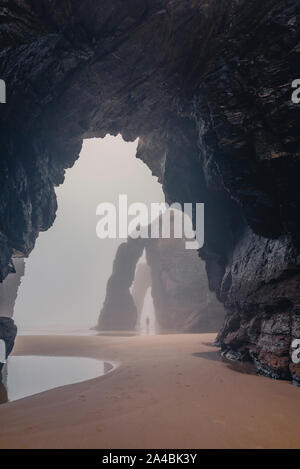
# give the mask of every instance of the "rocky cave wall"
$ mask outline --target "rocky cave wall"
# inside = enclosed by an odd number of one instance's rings
[[[293,338],[299,338],[299,204],[299,128],[300,107],[291,102],[291,84],[300,69],[299,0],[127,0],[100,0],[3,0],[0,7],[0,76],[7,84],[7,104],[1,105],[0,228],[0,280],[11,270],[11,256],[29,254],[40,231],[47,230],[55,220],[56,204],[54,186],[63,183],[65,169],[71,167],[79,154],[83,139],[121,133],[126,141],[140,138],[137,156],[144,160],[161,181],[168,201],[206,203],[205,245],[200,254],[205,261],[210,286],[229,311],[218,340],[225,353],[233,352],[254,360],[259,370],[269,376],[299,379],[299,365],[291,364],[290,347]]]
[[[4,341],[6,346],[6,355],[8,356],[12,350],[17,332],[17,328],[13,319],[14,309],[18,291],[21,281],[25,271],[25,261],[21,258],[16,258],[14,261],[14,268],[15,272],[11,272],[0,285],[0,339]],[[2,364],[0,362],[0,372],[2,368]],[[1,381],[1,375],[0,377],[0,383]]]

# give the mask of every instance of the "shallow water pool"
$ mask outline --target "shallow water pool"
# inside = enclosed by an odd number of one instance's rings
[[[112,370],[115,366],[113,363],[90,358],[76,357],[29,356],[11,356],[8,360],[7,364],[2,371],[2,386],[0,383],[0,403],[4,403],[8,401],[14,401],[29,396],[40,393],[47,390],[96,378],[105,374]]]

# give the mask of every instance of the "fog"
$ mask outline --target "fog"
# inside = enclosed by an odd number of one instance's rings
[[[123,240],[100,240],[96,235],[96,227],[97,221],[96,208],[100,202],[112,202],[118,206],[119,194],[128,194],[128,203],[142,202],[149,205],[154,202],[165,202],[161,186],[146,165],[135,157],[137,142],[125,143],[120,136],[116,137],[108,136],[104,139],[85,139],[79,160],[75,163],[74,167],[66,171],[66,178],[64,184],[56,189],[58,204],[57,218],[52,228],[39,236],[34,250],[26,261],[25,270],[15,307],[15,319],[20,331],[33,330],[68,330],[87,329],[96,324],[105,295],[106,283],[112,271],[112,265],[117,248]]]

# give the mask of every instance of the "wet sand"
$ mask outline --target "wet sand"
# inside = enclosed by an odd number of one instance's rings
[[[300,389],[286,382],[273,381],[265,378],[235,371],[219,359],[217,349],[210,345],[215,338],[213,334],[189,335],[165,335],[149,337],[75,336],[19,336],[14,354],[93,357],[103,360],[120,362],[120,366],[109,374],[96,379],[55,389],[27,398],[0,406],[0,448],[144,448],[189,449],[216,448],[300,448]]]

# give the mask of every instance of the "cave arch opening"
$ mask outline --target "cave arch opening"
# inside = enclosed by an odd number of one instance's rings
[[[147,256],[146,251],[144,248],[142,255],[138,261],[135,270],[133,283],[130,288],[130,292],[132,296],[137,312],[136,321],[136,325],[135,327],[137,332],[142,335],[157,335],[160,331],[159,324],[157,320],[152,288],[152,275],[151,269],[147,261]]]
[[[132,330],[143,334],[159,332],[190,332],[199,331],[216,332],[221,325],[224,315],[223,308],[209,290],[205,268],[196,251],[187,251],[183,240],[151,240],[145,248],[149,279],[149,284],[139,300],[137,272],[142,255],[138,246],[133,248],[136,258],[129,273],[125,267],[126,286],[118,284],[121,271],[114,272],[120,248],[128,246],[128,240],[116,239],[99,240],[96,235],[96,207],[102,200],[116,204],[120,193],[127,194],[129,203],[139,201],[149,206],[154,202],[165,203],[165,196],[162,186],[145,163],[135,157],[137,149],[137,141],[128,143],[119,135],[115,137],[108,135],[103,139],[88,139],[84,141],[80,157],[72,168],[67,170],[64,183],[57,188],[58,210],[55,222],[51,229],[40,235],[35,248],[26,261],[26,273],[22,280],[14,307],[14,316],[21,333],[52,331],[66,332],[86,331],[97,324],[96,328],[102,331],[113,330]],[[133,319],[126,318],[126,304]],[[109,289],[116,279],[117,288]],[[132,241],[129,253],[132,262]],[[117,319],[114,323],[114,313]]]
[[[155,309],[153,300],[152,291],[151,287],[148,287],[144,300],[143,308],[142,313],[137,326],[139,329],[142,335],[155,335],[159,331],[156,319]]]
[[[95,325],[105,297],[106,285],[113,268],[113,262],[118,248],[124,240],[116,239],[99,240],[96,235],[96,208],[99,203],[105,201],[116,204],[120,193],[127,194],[129,203],[140,201],[150,206],[153,201],[161,203],[166,200],[157,178],[152,175],[150,169],[140,160],[136,158],[137,141],[128,143],[120,136],[107,135],[104,139],[88,139],[84,141],[80,156],[73,167],[67,170],[64,183],[56,189],[58,204],[57,217],[51,229],[40,235],[33,251],[25,262],[25,274],[20,285],[14,309],[14,316],[20,331],[39,331],[46,330],[55,331],[86,330]]]

